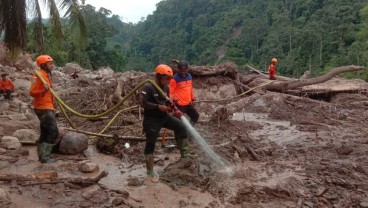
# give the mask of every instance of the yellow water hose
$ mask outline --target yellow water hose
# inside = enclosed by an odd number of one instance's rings
[[[59,104],[69,111],[77,116],[85,118],[98,118],[106,115],[110,113],[115,110],[115,109],[126,101],[129,97],[133,95],[133,93],[143,86],[143,85],[147,83],[151,83],[158,91],[163,96],[167,97],[160,87],[152,80],[145,80],[137,85],[125,96],[115,105],[109,109],[104,112],[99,114],[89,115],[80,113],[76,111],[64,103],[51,87],[49,90],[55,98]],[[36,76],[40,79],[43,84],[47,84],[47,83],[39,73],[38,71],[35,71]]]
[[[56,100],[67,121],[74,130],[75,131],[91,135],[113,138],[117,136],[103,134],[121,113],[137,108],[139,106],[134,106],[118,111],[114,116],[104,128],[98,133],[88,132],[76,129],[75,125],[71,121],[67,114],[65,110],[66,109],[75,115],[80,117],[92,119],[90,118],[98,118],[107,115],[113,111],[122,104],[140,88],[147,83],[151,83],[158,91],[164,97],[169,100],[167,96],[157,84],[152,80],[145,80],[137,85],[115,105],[109,109],[104,112],[99,114],[89,115],[80,113],[76,111],[63,102],[59,96],[55,92],[51,87],[49,90],[52,94]],[[269,84],[276,81],[269,81],[271,82],[264,83],[258,86],[252,88],[238,95],[228,98],[216,100],[202,100],[196,102],[219,102],[233,99],[239,97],[252,91],[255,89]],[[43,84],[47,84],[47,83],[37,70],[35,72],[36,76],[40,79]],[[123,137],[126,139],[132,139],[137,137]],[[70,128],[66,130],[71,130]]]
[[[58,104],[60,103],[58,102],[57,101],[58,105],[63,113],[67,121],[72,128],[76,129],[75,125],[74,124],[70,119],[66,112],[65,111],[65,110],[62,105]]]
[[[93,115],[88,115],[80,113],[76,111],[64,103],[61,99],[55,92],[52,88],[49,89],[52,94],[55,98],[68,123],[73,129],[77,129],[73,122],[70,119],[65,110],[66,109],[70,111],[72,113],[77,116],[85,118],[98,118],[106,115],[110,113],[126,101],[129,97],[133,95],[133,93],[143,86],[143,85],[147,83],[151,83],[158,91],[159,93],[168,99],[169,99],[167,96],[157,84],[152,80],[146,80],[140,83],[134,88],[115,105],[106,111],[102,113]],[[134,106],[124,109],[121,110],[114,115],[114,116],[104,128],[99,133],[87,132],[83,132],[94,136],[90,138],[95,138],[95,136],[110,137],[115,137],[112,135],[105,135],[103,134],[115,120],[118,116],[120,114],[127,111],[132,110],[138,107],[139,106]],[[37,70],[35,72],[36,76],[40,79],[43,84],[47,84],[47,83]],[[78,130],[76,131],[80,132],[84,131]]]
[[[134,106],[124,109],[120,110],[119,112],[114,115],[114,116],[105,127],[105,128],[100,131],[99,134],[103,134],[115,120],[118,116],[120,113],[135,109],[136,108],[138,108],[138,106]]]

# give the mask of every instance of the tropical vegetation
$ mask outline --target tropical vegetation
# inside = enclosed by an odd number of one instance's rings
[[[368,65],[368,0],[184,0],[167,0],[159,2],[155,11],[137,23],[125,23],[121,21],[120,17],[103,8],[96,8],[87,4],[78,4],[76,0],[64,0],[64,5],[69,5],[69,13],[60,22],[63,41],[59,44],[53,44],[57,33],[52,18],[43,25],[42,41],[46,47],[41,50],[37,33],[32,32],[31,28],[38,28],[40,20],[27,23],[27,40],[22,40],[17,44],[26,51],[37,54],[41,51],[53,55],[60,65],[70,62],[76,62],[89,69],[96,69],[102,66],[109,66],[116,71],[136,70],[150,71],[159,63],[168,63],[173,59],[185,59],[194,65],[212,65],[230,61],[235,62],[241,70],[248,64],[265,71],[272,57],[279,58],[278,69],[282,75],[297,77],[303,74],[306,70],[310,70],[314,76],[324,73],[334,67],[345,65]],[[75,22],[76,18],[71,18],[71,14],[80,14],[79,20],[84,20],[86,32],[82,37],[87,37],[85,42],[76,36],[76,27],[70,27],[70,22]],[[368,80],[368,72],[358,72],[345,75],[349,77],[358,77]],[[10,0],[0,0],[2,6],[7,2],[19,2]],[[73,4],[79,13],[72,13]],[[3,17],[13,15],[3,11]],[[2,29],[7,31],[3,20]],[[10,37],[5,34],[5,41]]]

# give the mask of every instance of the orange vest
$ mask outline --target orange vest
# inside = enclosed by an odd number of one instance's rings
[[[36,74],[33,74],[31,83],[30,94],[34,99],[33,101],[34,105],[34,109],[46,109],[53,110],[55,109],[54,102],[54,98],[50,91],[49,90],[45,92],[44,93],[45,88],[43,83],[41,81],[37,76]],[[41,69],[42,70],[38,70],[39,73],[50,86],[51,89],[52,87],[51,79],[46,71]]]
[[[10,81],[12,80],[6,79],[7,80],[0,79],[0,89],[2,89],[14,91],[15,89],[15,88],[12,82]]]
[[[188,105],[195,99],[193,91],[192,82],[192,78],[191,74],[187,73],[186,73],[185,77],[181,77],[177,72],[170,81],[169,85],[170,87],[170,98],[173,100],[178,100],[178,103],[180,106],[184,106]]]

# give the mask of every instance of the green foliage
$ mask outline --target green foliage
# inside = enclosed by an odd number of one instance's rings
[[[335,67],[343,65],[368,65],[368,0],[285,0],[281,1],[265,0],[166,0],[158,3],[156,10],[143,21],[136,24],[121,22],[120,18],[104,8],[97,11],[90,5],[82,6],[81,11],[85,19],[88,32],[88,42],[85,50],[80,51],[75,41],[67,37],[64,44],[57,46],[51,46],[49,50],[58,55],[63,63],[67,56],[67,61],[76,61],[85,66],[95,69],[101,66],[109,66],[116,71],[136,70],[151,71],[158,63],[168,63],[173,59],[185,59],[194,65],[212,65],[228,61],[232,61],[241,66],[250,64],[262,70],[267,69],[271,58],[276,57],[279,61],[277,67],[280,74],[286,76],[299,77],[307,70],[311,71],[313,76],[317,76]],[[346,74],[345,76],[351,78],[357,77],[367,79],[367,72]],[[30,49],[36,44],[33,40],[29,40]],[[66,34],[73,32],[66,30]]]

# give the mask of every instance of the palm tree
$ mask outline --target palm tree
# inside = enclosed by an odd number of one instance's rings
[[[31,18],[35,23],[34,33],[39,47],[39,51],[41,54],[44,50],[43,31],[43,27],[41,11],[39,0],[0,0],[0,33],[3,35],[6,46],[13,52],[19,52],[26,47],[27,29],[27,17]],[[42,0],[49,10],[50,25],[51,25],[53,35],[56,40],[61,42],[62,38],[62,27],[60,19],[59,11],[65,11],[65,17],[67,21],[67,25],[71,30],[79,47],[84,47],[87,39],[86,31],[87,31],[83,17],[79,9],[79,4],[78,0],[52,0]],[[81,1],[84,5],[84,0]]]

